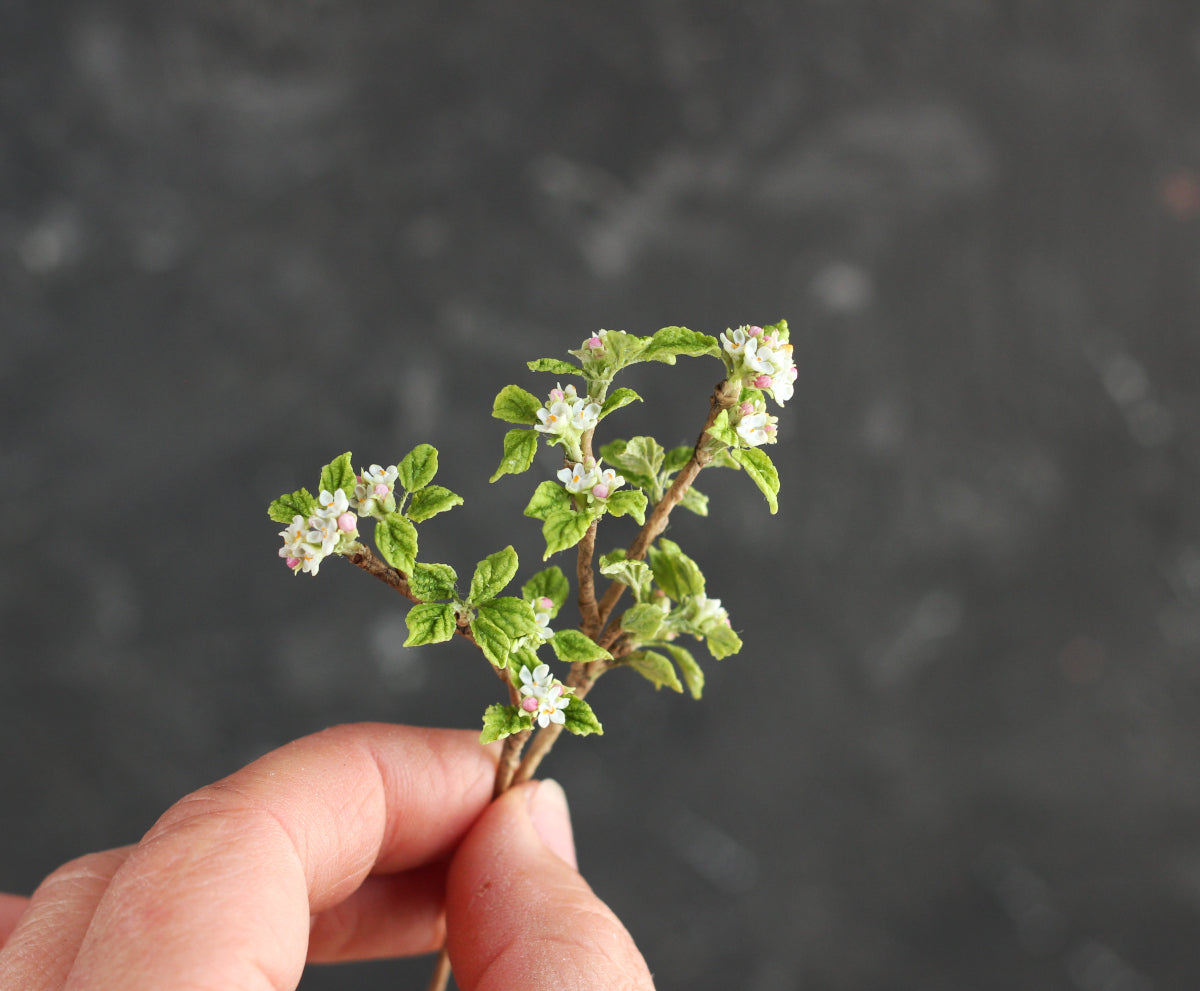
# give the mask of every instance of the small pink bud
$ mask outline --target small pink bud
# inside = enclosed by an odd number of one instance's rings
[[[763,374],[756,377],[753,383],[756,388],[763,389],[769,389],[773,384],[773,378],[769,375]]]
[[[754,411],[754,404],[748,400],[741,404],[739,408],[742,415],[747,416],[751,415]]]
[[[538,700],[533,696],[526,696],[521,703],[521,707],[526,713],[531,713],[537,710],[538,706]]]
[[[603,343],[599,335],[594,335],[586,341],[586,346],[593,350],[597,350],[603,347]]]
[[[538,601],[539,610],[547,612],[553,608],[553,601],[548,597],[541,597]]]
[[[590,494],[599,499],[606,499],[609,495],[610,490],[608,486],[602,483],[593,487]]]
[[[293,557],[287,557],[286,562],[287,568],[294,569],[301,564],[301,560]]]
[[[774,436],[777,431],[777,428],[775,424],[767,424],[764,429],[766,434],[769,436]]]
[[[339,529],[346,533],[354,532],[357,528],[356,517],[353,512],[345,512],[338,517],[337,524]]]
[[[363,481],[363,476],[360,474],[356,474],[355,478],[358,483],[362,483]]]
[[[376,483],[373,490],[375,497],[383,498],[387,496],[389,492],[388,486],[383,483]]]
[[[564,391],[558,388],[555,388],[550,391],[549,395],[552,400],[557,401],[564,399]]]
[[[763,328],[756,326],[752,326],[748,328],[748,332],[750,336],[755,337],[761,336],[763,333]]]

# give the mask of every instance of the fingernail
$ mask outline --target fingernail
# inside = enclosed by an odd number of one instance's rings
[[[528,796],[528,810],[535,829],[545,846],[573,867],[577,867],[572,830],[567,799],[562,787],[553,779],[544,779],[537,783]]]

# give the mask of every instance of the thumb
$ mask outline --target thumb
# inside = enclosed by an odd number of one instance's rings
[[[575,868],[574,846],[565,795],[556,781],[527,782],[506,792],[485,811],[459,847],[452,862],[447,881],[447,944],[455,979],[462,991],[602,991],[653,991],[652,978],[631,937],[611,910],[597,898]]]

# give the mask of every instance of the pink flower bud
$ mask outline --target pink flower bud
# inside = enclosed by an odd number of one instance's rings
[[[770,375],[762,374],[755,378],[753,383],[756,388],[763,389],[769,389],[773,384],[773,380]]]
[[[383,483],[376,483],[373,490],[375,496],[379,498],[384,498],[390,493],[387,485]]]
[[[558,401],[564,399],[564,391],[558,388],[555,388],[550,391],[549,396],[551,400]]]
[[[764,429],[768,436],[773,436],[777,432],[777,428],[775,424],[768,423]]]
[[[538,700],[533,696],[526,696],[521,703],[521,707],[526,713],[531,713],[537,710],[538,706]]]
[[[750,336],[755,337],[761,336],[763,333],[763,328],[756,326],[752,326],[748,328],[748,332]]]
[[[553,601],[548,597],[543,596],[538,601],[538,606],[541,611],[546,612],[550,611],[553,607]]]
[[[357,528],[356,517],[354,513],[349,511],[340,515],[337,520],[338,529],[346,533],[354,532]]]
[[[739,410],[743,416],[750,416],[754,411],[754,405],[751,401],[747,400],[740,405]]]
[[[293,570],[301,564],[301,560],[293,557],[288,557],[286,560],[287,567]]]
[[[585,342],[587,347],[593,350],[597,350],[603,347],[603,343],[601,339],[598,335],[594,335]]]
[[[602,483],[592,487],[591,493],[595,498],[602,499],[606,499],[609,495],[610,490],[608,486]]]

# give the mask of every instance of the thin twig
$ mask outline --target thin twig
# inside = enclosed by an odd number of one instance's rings
[[[446,991],[451,973],[451,969],[447,950],[444,945],[440,952],[428,987],[428,991]]]
[[[595,594],[593,559],[597,527],[599,519],[592,521],[578,546],[577,563],[578,603],[584,633],[594,637],[599,631],[599,616]]]

